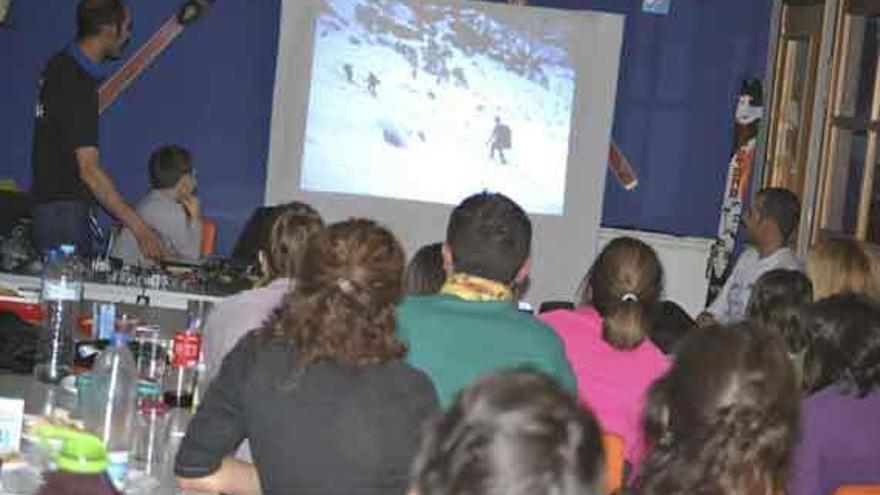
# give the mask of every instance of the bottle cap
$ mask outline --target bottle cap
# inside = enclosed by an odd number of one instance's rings
[[[113,345],[118,346],[128,346],[131,340],[131,336],[127,332],[119,331],[115,331],[112,338]]]

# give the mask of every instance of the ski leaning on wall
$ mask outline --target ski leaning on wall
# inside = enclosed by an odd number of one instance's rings
[[[763,113],[762,82],[756,79],[748,79],[743,82],[735,113],[734,149],[729,163],[716,240],[711,248],[707,269],[709,284],[707,303],[711,303],[723,285],[732,268],[730,261],[735,245],[743,210],[743,206],[748,192],[755,153],[758,129]]]
[[[112,76],[103,83],[99,89],[99,114],[104,112],[117,98],[185,29],[199,18],[210,5],[214,3],[214,0],[187,0],[169,20],[165,22],[149,40]]]
[[[639,182],[637,174],[630,161],[617,145],[614,141],[610,141],[608,160],[608,167],[623,188],[628,191],[632,191],[637,187]],[[529,0],[506,0],[506,4],[517,6],[529,6]]]

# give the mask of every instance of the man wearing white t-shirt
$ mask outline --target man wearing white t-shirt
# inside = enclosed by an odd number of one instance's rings
[[[754,283],[765,272],[776,269],[802,270],[802,266],[794,251],[786,247],[796,229],[800,213],[800,205],[797,196],[787,189],[777,188],[764,188],[756,194],[744,221],[751,246],[741,254],[721,291],[711,305],[698,317],[697,322],[701,327],[714,323],[727,324],[743,319]]]

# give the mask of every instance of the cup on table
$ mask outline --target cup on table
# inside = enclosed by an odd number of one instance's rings
[[[135,349],[135,359],[139,377],[139,390],[142,396],[153,398],[160,398],[162,391],[162,381],[165,374],[167,362],[167,354],[166,343],[161,337],[161,329],[157,326],[141,326],[134,329]]]
[[[137,470],[154,477],[163,472],[165,462],[167,462],[166,449],[170,439],[170,424],[169,407],[160,400],[144,399],[139,406],[139,413],[138,432],[135,438],[132,455],[133,467]]]

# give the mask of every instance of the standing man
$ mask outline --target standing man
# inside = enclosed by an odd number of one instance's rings
[[[368,90],[370,94],[374,97],[378,96],[376,90],[380,82],[380,81],[376,75],[370,70],[367,80]]]
[[[131,35],[131,18],[129,9],[119,0],[80,0],[77,9],[77,39],[50,59],[41,75],[32,146],[32,194],[36,203],[33,210],[35,242],[39,250],[44,251],[62,244],[75,244],[79,252],[86,255],[91,254],[93,241],[89,224],[95,199],[133,233],[143,253],[152,258],[160,258],[167,254],[160,237],[124,200],[102,166],[99,159],[98,88],[106,73],[101,63],[119,58]]]
[[[501,122],[500,117],[495,117],[495,124],[489,139],[488,144],[490,144],[490,159],[494,159],[496,151],[502,164],[507,164],[503,150],[511,148],[511,131],[509,126]]]

